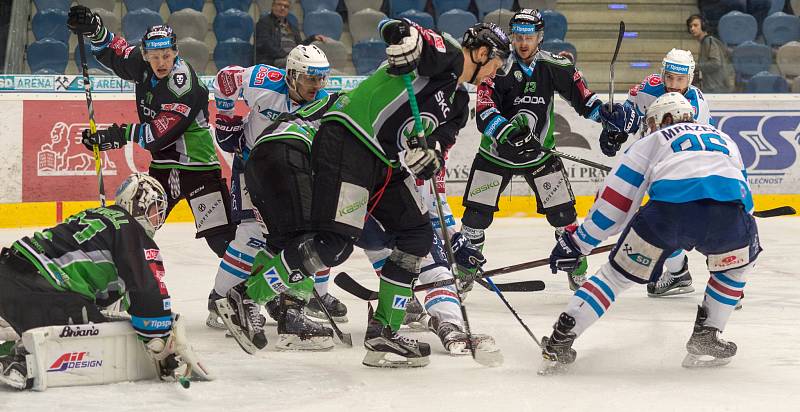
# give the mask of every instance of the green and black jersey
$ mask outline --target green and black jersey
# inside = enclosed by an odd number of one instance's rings
[[[126,295],[133,326],[141,336],[148,338],[168,335],[171,328],[171,303],[169,293],[163,281],[164,269],[160,252],[156,244],[132,216],[119,206],[111,206],[86,210],[71,216],[60,224],[16,241],[12,247],[33,263],[40,273],[56,290],[76,292],[93,301],[105,299],[109,294]]]
[[[107,32],[101,41],[92,41],[92,51],[99,61],[121,78],[135,82],[135,92],[140,123],[129,125],[126,131],[129,140],[137,143],[152,153],[151,168],[162,169],[206,170],[221,169],[215,149],[214,140],[208,124],[208,113],[209,91],[186,61],[178,57],[170,74],[161,80],[157,79],[148,62],[144,60],[138,47],[129,45],[122,37]]]

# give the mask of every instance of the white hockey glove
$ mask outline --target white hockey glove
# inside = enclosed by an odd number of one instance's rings
[[[437,173],[442,166],[443,163],[441,159],[442,155],[437,151],[433,149],[412,148],[406,151],[404,155],[404,158],[406,165],[415,177],[422,180],[429,180]]]
[[[152,339],[145,344],[148,355],[154,360],[162,378],[168,377],[177,378],[181,377],[202,380],[211,380],[213,379],[205,366],[199,359],[196,354],[188,343],[186,337],[184,324],[180,315],[176,315],[171,335],[166,339],[158,338]]]
[[[422,42],[422,38],[417,29],[404,22],[397,27],[402,36],[397,42],[389,41],[390,45],[386,48],[387,60],[390,67],[388,73],[399,75],[409,73],[415,69],[423,47]]]

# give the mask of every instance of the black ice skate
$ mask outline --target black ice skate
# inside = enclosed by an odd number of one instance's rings
[[[217,313],[216,305],[216,301],[223,298],[223,296],[219,295],[213,288],[209,295],[208,300],[208,309],[209,313],[206,320],[206,325],[211,328],[216,329],[226,330],[227,329],[224,323],[221,318]]]
[[[707,311],[699,305],[693,333],[686,345],[687,353],[681,365],[687,368],[714,367],[729,364],[737,351],[737,347],[735,343],[726,341],[720,338],[721,331],[715,328],[703,325],[707,318]]]
[[[452,356],[457,356],[470,355],[471,351],[468,345],[469,340],[467,335],[460,326],[449,322],[441,322],[435,317],[431,317],[429,323],[429,327],[431,331],[437,334],[445,349]],[[502,365],[504,359],[502,353],[491,336],[483,334],[478,334],[472,333],[472,343],[475,350],[475,359],[477,362],[487,366],[493,367]]]
[[[576,358],[576,351],[571,348],[577,335],[572,330],[575,325],[575,318],[563,312],[554,326],[554,331],[550,337],[543,337],[541,342],[543,361],[538,373],[540,375],[549,375],[559,373],[566,371],[568,365],[574,362]]]
[[[347,314],[347,307],[340,301],[329,293],[327,293],[321,297],[321,304],[324,305],[328,312],[336,323],[346,323],[348,320],[346,316]],[[305,308],[305,313],[307,316],[319,319],[328,320],[318,300],[313,295]]]
[[[328,350],[334,347],[333,334],[332,329],[324,326],[306,317],[303,312],[303,302],[285,294],[281,294],[280,299],[280,313],[278,317],[278,341],[275,349],[286,350],[319,351]]]
[[[241,283],[229,291],[226,298],[219,299],[215,302],[217,314],[222,320],[228,330],[243,350],[249,354],[253,354],[267,345],[267,337],[263,330],[264,322],[264,318],[260,313],[260,306],[247,296],[245,283]]]
[[[657,282],[648,283],[647,287],[648,297],[662,297],[690,293],[694,291],[692,284],[692,278],[688,268],[688,258],[685,257],[683,267],[677,273],[663,272]]]
[[[0,384],[4,384],[16,389],[21,390],[30,389],[33,385],[34,379],[28,377],[28,371],[25,358],[27,353],[21,345],[21,341],[18,341],[15,348],[11,348],[11,353],[0,356]]]
[[[384,325],[373,317],[373,310],[369,304],[368,323],[364,344],[367,352],[361,364],[373,367],[396,368],[422,367],[429,364],[430,345],[398,334],[392,331],[390,325]]]
[[[415,330],[424,330],[428,328],[429,316],[420,302],[415,295],[412,295],[412,299],[406,304],[406,311],[403,323],[403,325]]]

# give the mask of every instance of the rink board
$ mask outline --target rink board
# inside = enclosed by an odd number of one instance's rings
[[[80,142],[81,129],[88,128],[86,104],[82,93],[0,93],[0,175],[5,183],[0,187],[0,227],[40,226],[53,224],[75,212],[98,204],[97,180],[93,156]],[[778,95],[707,95],[714,119],[722,130],[736,141],[742,153],[758,209],[789,205],[800,207],[800,170],[797,166],[800,135],[800,94]],[[566,101],[557,98],[554,119],[558,148],[567,153],[612,166],[616,160],[602,155],[597,141],[601,126],[578,116]],[[449,155],[447,169],[450,203],[457,215],[461,212],[461,197],[481,135],[474,126],[474,93],[470,121],[460,134],[457,144]],[[146,171],[150,157],[148,152],[131,143],[121,150],[102,153],[107,198],[113,199],[113,192],[125,176],[135,171]],[[137,122],[134,95],[129,93],[98,93],[94,95],[96,119],[99,129],[114,123]],[[584,216],[605,173],[591,167],[564,161],[578,204],[578,213]],[[501,198],[501,211],[497,216],[535,216],[535,200],[524,181],[515,178]],[[170,221],[192,221],[188,207],[183,201],[170,216]],[[218,150],[225,177],[230,176],[230,156]],[[246,108],[240,100],[236,110],[246,114]],[[209,105],[211,120],[216,115],[213,103]]]

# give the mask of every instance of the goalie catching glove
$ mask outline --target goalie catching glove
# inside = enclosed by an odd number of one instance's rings
[[[118,125],[115,123],[108,128],[103,130],[97,130],[93,135],[89,129],[84,129],[82,133],[82,142],[87,149],[92,151],[94,145],[97,145],[100,151],[104,151],[108,150],[121,148],[127,144],[128,125]]]

